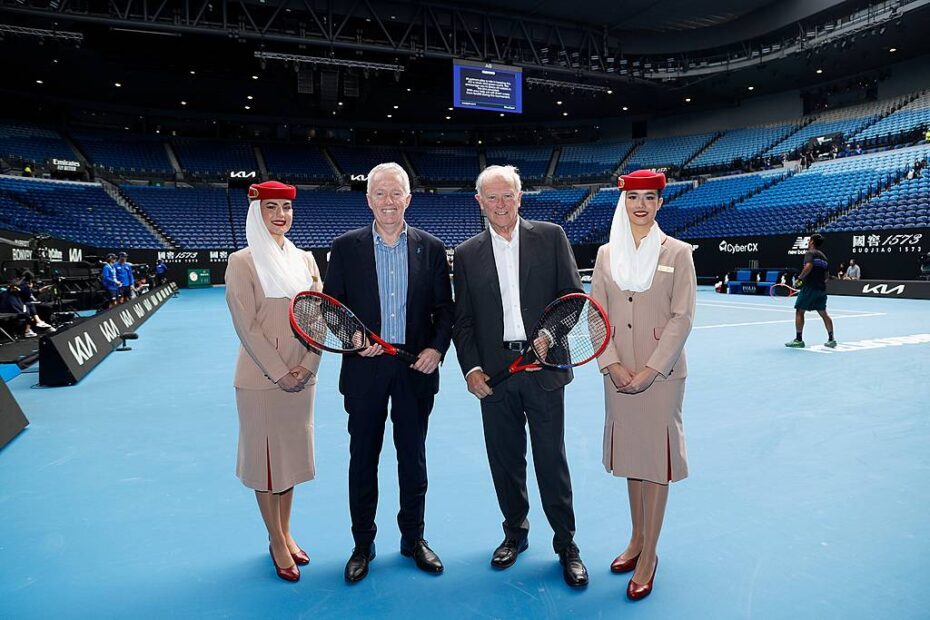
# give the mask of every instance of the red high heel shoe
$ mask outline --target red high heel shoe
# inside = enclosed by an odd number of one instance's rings
[[[271,546],[269,546],[269,554],[271,555],[278,577],[289,582],[297,582],[300,578],[300,571],[296,564],[287,568],[282,568],[278,566],[273,554]]]
[[[627,597],[631,600],[640,600],[648,596],[652,590],[658,563],[658,556],[656,562],[652,576],[647,584],[641,585],[634,582],[632,577],[628,585],[627,592]]]
[[[617,556],[610,566],[611,573],[617,574],[626,573],[634,570],[641,554],[637,554],[634,558],[624,559],[620,556]]]
[[[291,553],[291,555],[297,565],[301,565],[302,566],[310,564],[310,558],[308,554],[302,549],[298,548],[298,551],[295,553]]]

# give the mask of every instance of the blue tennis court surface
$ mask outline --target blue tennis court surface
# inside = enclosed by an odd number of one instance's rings
[[[791,301],[699,292],[696,325],[688,344],[689,375],[684,416],[692,477],[672,486],[653,595],[638,604],[625,600],[626,577],[609,574],[609,562],[625,547],[630,531],[625,481],[606,474],[601,464],[603,397],[601,380],[594,366],[582,367],[567,392],[566,444],[573,478],[578,543],[592,580],[579,592],[564,585],[531,472],[530,547],[512,568],[498,573],[489,566],[490,554],[502,538],[499,514],[486,459],[477,401],[467,392],[452,352],[441,370],[443,384],[432,415],[428,445],[430,481],[425,536],[447,566],[442,577],[423,574],[398,553],[396,465],[389,439],[382,456],[378,551],[368,579],[346,586],[341,573],[352,546],[347,501],[348,435],[337,384],[338,358],[327,355],[321,368],[316,407],[317,480],[297,487],[292,524],[295,538],[313,559],[296,585],[276,579],[254,497],[234,476],[237,420],[231,383],[237,345],[221,290],[185,291],[146,322],[132,352],[114,353],[76,387],[31,390],[37,374],[24,373],[9,384],[32,425],[0,453],[0,618],[232,617],[525,618],[926,618],[930,607],[930,421],[930,302],[832,297],[829,303],[840,348],[823,350],[826,335],[819,317],[809,314],[803,351],[783,347],[794,334]]]

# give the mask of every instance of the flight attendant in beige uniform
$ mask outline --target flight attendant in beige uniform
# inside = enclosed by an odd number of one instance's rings
[[[240,428],[236,474],[247,488],[254,489],[270,542],[269,550],[279,578],[296,582],[301,575],[297,565],[307,565],[310,559],[291,536],[289,525],[294,485],[314,478],[313,413],[316,373],[320,360],[318,352],[309,349],[294,336],[289,321],[289,307],[292,298],[301,290],[321,290],[322,284],[312,253],[299,250],[285,235],[293,224],[292,202],[296,195],[295,187],[272,181],[249,187],[250,204],[246,226],[247,247],[230,255],[226,275],[226,297],[236,331],[241,342],[234,381]]]
[[[658,561],[656,550],[671,482],[681,480],[688,475],[685,439],[682,423],[682,407],[687,371],[684,344],[691,330],[695,306],[696,282],[691,245],[665,235],[654,220],[662,204],[661,191],[666,183],[665,174],[641,170],[620,178],[621,193],[611,228],[609,243],[599,248],[592,279],[592,296],[605,307],[615,334],[597,362],[604,376],[606,408],[604,443],[604,466],[617,477],[627,477],[633,530],[629,545],[610,565],[614,573],[634,572],[627,588],[627,596],[634,601],[646,597],[652,589]]]

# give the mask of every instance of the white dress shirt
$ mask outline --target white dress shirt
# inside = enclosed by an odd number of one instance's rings
[[[503,341],[514,341],[527,340],[521,310],[519,271],[519,232],[520,226],[518,221],[509,241],[490,228],[493,252],[501,293],[501,300],[503,312]]]
[[[527,340],[521,310],[519,272],[519,237],[520,223],[519,218],[509,241],[489,227],[491,237],[493,254],[501,292],[501,300],[503,312],[503,341],[510,341]],[[479,365],[466,372],[466,378],[473,372],[477,370],[484,371]]]

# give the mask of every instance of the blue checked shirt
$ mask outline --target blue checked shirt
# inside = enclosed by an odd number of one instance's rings
[[[406,318],[406,302],[408,287],[408,245],[406,224],[397,242],[393,247],[386,244],[373,223],[374,249],[380,301],[381,319],[381,336],[385,341],[395,344],[405,344]]]

